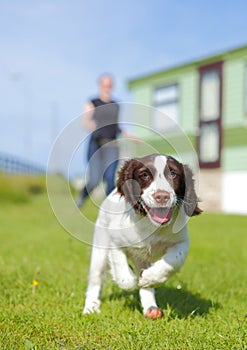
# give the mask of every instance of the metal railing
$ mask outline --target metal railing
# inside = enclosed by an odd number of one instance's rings
[[[4,153],[0,152],[0,172],[10,173],[15,174],[40,174],[45,173],[45,169],[41,166],[39,166],[29,161],[22,159],[19,157]]]

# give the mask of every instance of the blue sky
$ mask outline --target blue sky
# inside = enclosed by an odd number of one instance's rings
[[[103,72],[111,72],[116,79],[115,95],[119,101],[132,101],[131,93],[127,89],[127,79],[144,74],[242,45],[247,43],[247,29],[246,22],[247,4],[246,0],[230,1],[207,1],[181,0],[133,1],[127,0],[123,2],[93,0],[89,1],[79,0],[44,0],[40,1],[30,0],[0,0],[0,93],[1,97],[0,112],[1,127],[0,132],[0,150],[31,159],[38,163],[45,164],[55,134],[71,120],[80,115],[85,101],[96,94],[96,78]]]

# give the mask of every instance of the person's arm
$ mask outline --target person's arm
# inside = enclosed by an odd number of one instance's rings
[[[126,130],[122,130],[121,133],[122,137],[129,139],[133,141],[137,144],[140,144],[141,143],[141,139],[137,136]]]
[[[85,106],[83,114],[82,123],[83,127],[90,131],[94,131],[95,130],[97,126],[95,121],[92,118],[95,109],[94,105],[90,102],[88,102]]]

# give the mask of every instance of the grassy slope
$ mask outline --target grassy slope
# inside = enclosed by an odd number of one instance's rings
[[[46,184],[45,176],[33,175],[22,176],[15,174],[5,174],[0,171],[0,205],[5,204],[8,202],[13,203],[25,203],[30,200],[32,195],[46,192],[46,187],[45,182]]]
[[[153,322],[142,317],[137,291],[130,293],[122,291],[107,278],[103,291],[102,314],[83,317],[82,312],[90,255],[90,247],[74,239],[61,228],[53,215],[44,193],[33,198],[31,202],[20,204],[11,204],[1,205],[0,218],[1,241],[0,270],[1,280],[0,303],[1,307],[0,318],[0,349],[160,349],[245,349],[247,345],[246,291],[247,239],[246,231],[247,217],[229,216],[206,214],[190,220],[191,242],[190,254],[181,273],[159,288],[157,294],[158,303],[165,311],[165,318]],[[95,219],[96,212],[92,205],[88,202],[86,210]],[[40,283],[36,288],[31,285],[34,278]],[[183,289],[176,289],[179,284]]]

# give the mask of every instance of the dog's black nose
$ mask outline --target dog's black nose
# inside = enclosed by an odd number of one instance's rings
[[[153,194],[153,197],[157,203],[157,204],[161,205],[165,205],[167,203],[170,198],[170,193],[166,191],[162,190],[159,190]]]

